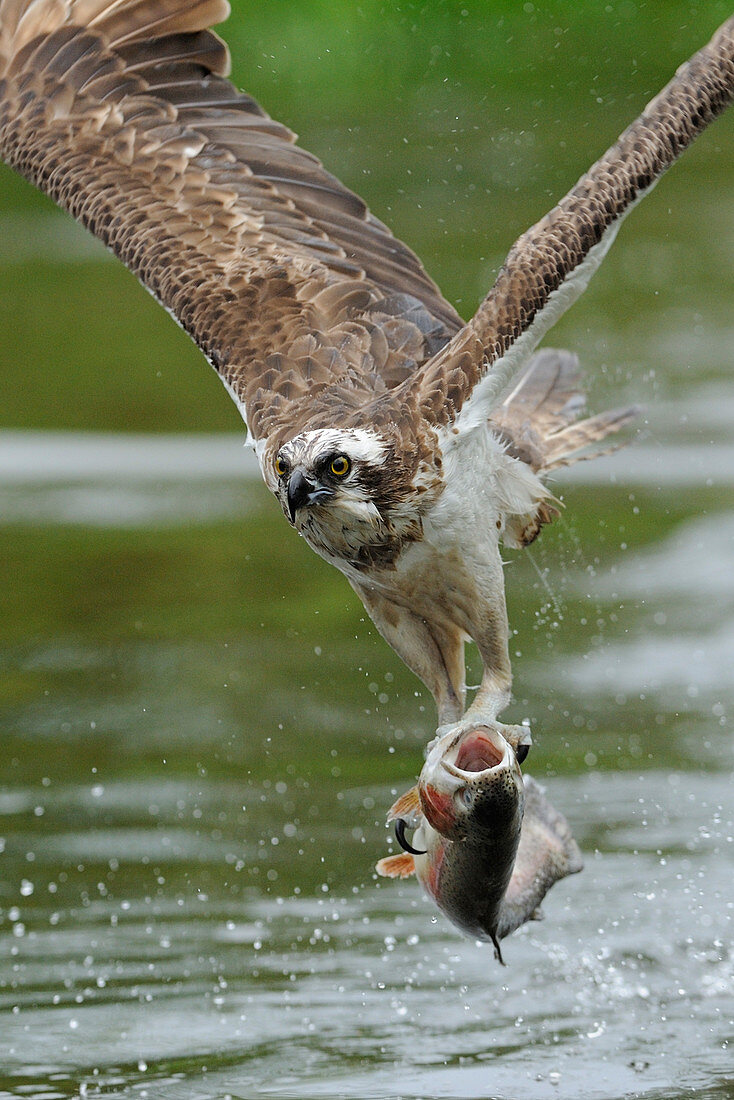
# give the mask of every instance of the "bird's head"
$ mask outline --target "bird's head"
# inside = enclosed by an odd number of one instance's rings
[[[361,427],[309,429],[262,455],[261,462],[266,482],[278,498],[285,516],[317,552],[348,573],[383,567],[391,568],[405,545],[422,537],[422,519],[442,488],[435,453],[406,438],[405,433]]]
[[[304,432],[284,444],[274,455],[272,474],[277,484],[276,493],[286,516],[295,527],[302,531],[313,517],[340,514],[345,520],[349,517],[375,524],[380,522],[379,503],[388,460],[393,451],[388,442],[376,433],[361,429],[322,429]]]
[[[271,453],[266,479],[280,501],[284,514],[317,552],[341,568],[362,570],[392,564],[405,542],[419,536],[422,522],[416,509],[415,468],[397,457],[396,442],[385,435],[366,428],[325,429],[302,432]]]

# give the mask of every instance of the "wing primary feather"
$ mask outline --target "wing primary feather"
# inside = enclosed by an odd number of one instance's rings
[[[226,0],[0,0],[0,155],[104,241],[190,334],[219,372],[258,440],[288,432],[288,438],[318,415],[324,425],[386,393],[460,329],[462,322],[408,247],[396,240],[358,197],[324,169],[318,159],[295,144],[295,135],[223,78],[229,70],[229,51],[208,26],[225,18],[229,10]],[[365,291],[359,300],[352,294],[347,317],[312,305],[323,290],[358,280]],[[316,405],[312,362],[289,349],[311,334],[321,347],[321,377]],[[281,356],[287,386],[266,385],[264,365],[275,352]],[[395,302],[395,313],[381,314],[379,302]]]
[[[511,249],[496,282],[472,320],[404,386],[398,398],[415,401],[428,420],[445,427],[455,422],[465,430],[483,424],[514,373],[524,366],[542,336],[583,291],[612,243],[621,221],[698,134],[734,100],[734,16],[724,23],[705,47],[679,68],[674,77],[619,139],[544,218],[520,237]],[[437,405],[435,395],[449,374],[455,379],[447,399]]]

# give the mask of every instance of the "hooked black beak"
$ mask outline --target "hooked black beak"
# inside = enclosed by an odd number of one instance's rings
[[[288,506],[291,522],[295,522],[295,515],[298,509],[307,503],[315,487],[314,483],[308,480],[300,468],[296,468],[292,473],[289,479],[287,489],[287,496]]]
[[[302,468],[298,467],[291,473],[287,487],[287,496],[288,508],[291,522],[295,524],[295,517],[297,510],[305,505],[318,503],[333,496],[333,491],[329,488],[306,478]]]
[[[411,854],[416,855],[426,854],[426,850],[417,850],[408,842],[405,836],[406,821],[402,817],[395,820],[395,832],[396,838],[401,848],[405,851]]]

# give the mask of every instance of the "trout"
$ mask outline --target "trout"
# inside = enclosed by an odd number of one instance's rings
[[[554,882],[583,868],[582,856],[565,819],[546,799],[540,786],[529,776],[523,777],[520,766],[528,747],[519,743],[516,750],[496,727],[481,725],[469,730],[451,731],[433,744],[417,784],[394,803],[387,818],[395,822],[396,836],[404,852],[381,859],[375,869],[384,877],[406,877],[415,874],[428,896],[466,936],[493,943],[497,960],[504,964],[499,941],[529,920],[541,920],[540,903]],[[412,843],[406,839],[405,829],[414,828]]]

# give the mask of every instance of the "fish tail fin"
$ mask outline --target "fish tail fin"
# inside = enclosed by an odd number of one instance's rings
[[[495,958],[501,965],[506,966],[502,954],[499,941],[496,935],[492,934],[491,938],[494,946]]]

